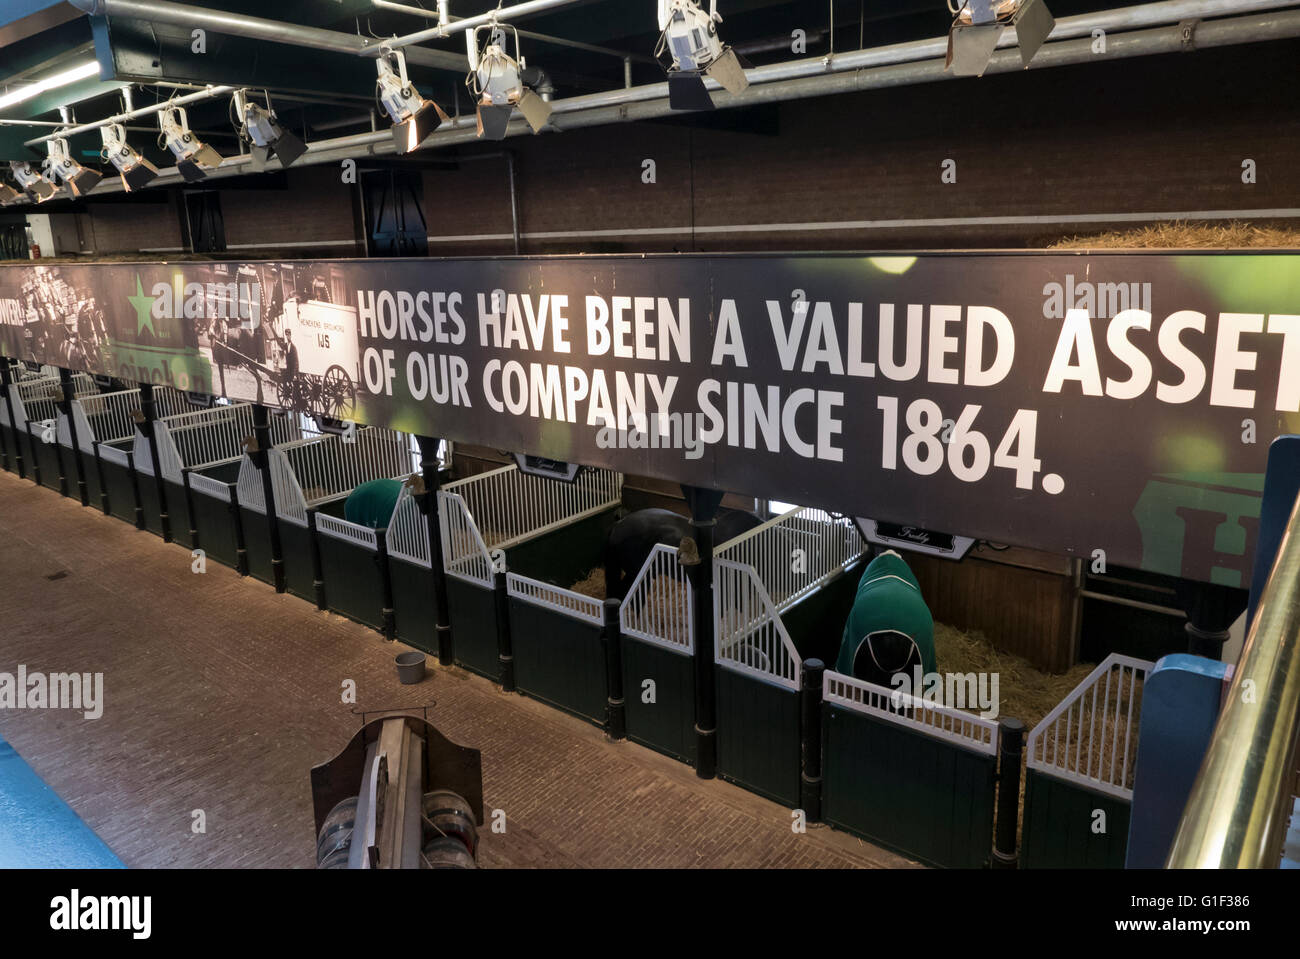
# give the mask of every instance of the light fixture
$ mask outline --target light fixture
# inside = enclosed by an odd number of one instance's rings
[[[37,203],[42,203],[54,197],[59,191],[58,186],[45,177],[41,172],[30,163],[14,161],[10,165],[14,177],[27,195],[35,199]]]
[[[516,106],[535,134],[546,126],[553,107],[532,88],[544,83],[545,75],[540,70],[528,67],[519,50],[518,34],[513,26],[488,23],[466,33],[470,70],[466,82],[476,103],[479,136],[494,140],[504,140],[513,110]],[[515,60],[506,53],[506,28],[515,32]],[[480,50],[478,35],[483,30],[489,31],[487,40]]]
[[[97,75],[99,71],[98,61],[90,60],[67,70],[37,80],[16,90],[0,95],[0,110],[22,103],[43,93]]]
[[[1055,21],[1044,0],[965,0],[957,10],[949,35],[945,68],[957,76],[983,76],[1007,25],[1015,28],[1022,65],[1026,68],[1053,30]],[[951,12],[953,0],[948,0]]]
[[[198,139],[189,129],[186,110],[180,107],[170,107],[159,112],[159,120],[163,140],[177,159],[177,169],[188,183],[204,179],[207,175],[206,169],[215,169],[221,164],[222,158],[218,152]]]
[[[142,187],[159,175],[157,168],[143,157],[126,142],[125,128],[120,124],[111,124],[101,128],[101,136],[103,143],[103,155],[119,171],[124,188],[129,192]]]
[[[671,56],[671,64],[666,66],[669,84],[669,106],[675,110],[712,110],[714,106],[703,79],[709,76],[731,94],[740,94],[750,85],[743,66],[732,48],[723,44],[715,26],[723,20],[717,12],[717,0],[711,0],[707,14],[694,0],[658,0],[658,19],[661,35],[655,52],[656,58],[662,59],[666,51]]]
[[[0,206],[7,206],[18,202],[23,198],[23,194],[6,183],[0,181]]]
[[[252,165],[258,172],[263,171],[272,156],[278,159],[282,168],[287,168],[304,154],[307,148],[301,139],[283,128],[270,105],[265,108],[247,100],[245,90],[234,93],[235,110],[240,124],[239,131],[241,136],[251,144]]]
[[[67,139],[59,137],[47,142],[48,157],[45,163],[46,172],[50,179],[64,182],[75,197],[80,197],[91,191],[102,179],[102,175],[99,171],[86,167],[71,156]]]
[[[450,119],[436,102],[425,100],[408,80],[404,54],[399,50],[384,49],[376,62],[378,75],[377,90],[381,104],[392,121],[392,134],[397,153],[404,154],[416,150],[443,123]]]

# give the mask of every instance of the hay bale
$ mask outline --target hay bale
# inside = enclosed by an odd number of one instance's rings
[[[585,577],[572,585],[570,589],[575,592],[603,601],[607,596],[605,573],[603,567],[598,567],[589,571]]]
[[[1237,249],[1262,248],[1287,249],[1300,248],[1300,229],[1261,226],[1239,221],[1206,223],[1200,222],[1176,221],[1131,229],[1068,237],[1048,245],[1048,249]]]

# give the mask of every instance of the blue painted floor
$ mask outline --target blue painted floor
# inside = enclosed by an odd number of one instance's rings
[[[0,868],[124,868],[120,861],[103,842],[55,792],[37,775],[6,741],[0,738]]]

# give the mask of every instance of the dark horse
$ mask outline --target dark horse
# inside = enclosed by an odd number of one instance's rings
[[[632,512],[615,523],[608,536],[604,555],[606,597],[620,599],[624,597],[657,544],[661,543],[675,547],[692,535],[691,519],[666,509],[650,508]],[[729,510],[718,517],[714,533],[715,547],[762,524],[763,520],[753,513],[742,510]]]

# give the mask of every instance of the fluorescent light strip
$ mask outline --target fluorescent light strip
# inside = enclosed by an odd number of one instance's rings
[[[0,109],[4,109],[26,101],[50,90],[65,86],[83,79],[98,75],[99,67],[97,61],[91,60],[72,68],[35,81],[12,92],[0,95]]]

